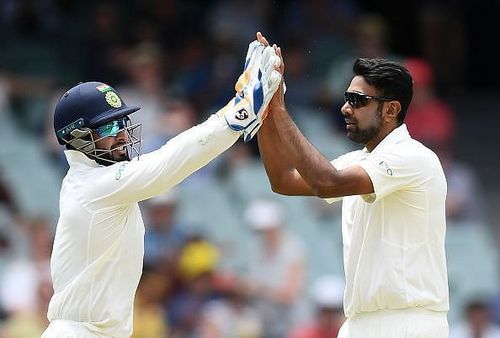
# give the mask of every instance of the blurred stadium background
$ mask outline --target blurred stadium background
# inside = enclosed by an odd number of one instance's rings
[[[412,135],[435,150],[441,157],[449,183],[447,252],[451,301],[450,322],[452,329],[465,325],[475,325],[472,312],[478,309],[488,325],[500,325],[499,241],[500,237],[500,157],[495,155],[500,117],[498,110],[500,67],[492,51],[498,35],[499,1],[412,1],[396,2],[331,0],[291,1],[200,1],[160,0],[99,1],[51,0],[0,0],[0,222],[0,337],[37,337],[46,325],[45,312],[51,292],[48,266],[53,232],[57,221],[59,184],[67,168],[61,149],[54,140],[51,120],[55,103],[64,90],[82,81],[98,80],[114,86],[129,105],[143,106],[133,119],[143,123],[144,153],[155,149],[180,132],[204,120],[233,97],[233,85],[240,72],[247,45],[259,30],[282,47],[287,67],[286,72],[288,106],[302,131],[330,159],[357,147],[345,138],[339,112],[343,92],[349,82],[352,63],[357,56],[386,57],[405,63],[415,77],[415,96],[407,122]],[[232,332],[246,332],[247,337],[288,337],[295,328],[312,320],[318,295],[310,288],[323,275],[342,276],[340,207],[312,198],[290,198],[272,194],[258,156],[256,142],[240,143],[181,184],[174,192],[141,205],[147,226],[145,270],[137,298],[135,337],[224,337],[206,335],[210,325]],[[249,205],[263,197],[281,204],[282,212],[264,209],[281,224],[277,242],[265,231],[252,228],[256,220],[244,216]],[[278,313],[292,325],[281,329],[265,312]],[[239,327],[227,328],[221,319],[238,318]],[[243,315],[234,313],[235,301],[249,310]],[[289,286],[291,280],[298,282],[295,289]]]

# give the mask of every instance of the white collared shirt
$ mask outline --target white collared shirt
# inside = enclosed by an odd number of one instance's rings
[[[445,203],[447,188],[445,177],[439,159],[433,152],[411,137],[404,123],[385,137],[371,153],[365,149],[348,153],[332,161],[335,168],[340,170],[352,165],[359,165],[367,172],[373,184],[374,194],[343,197],[342,216],[342,226],[346,283],[344,307],[347,316],[386,309],[399,309],[419,307],[435,311],[445,311],[449,309],[447,273],[445,255]],[[325,199],[330,203],[338,199]]]
[[[65,152],[70,168],[63,181],[60,196],[60,216],[57,226],[51,261],[51,270],[54,292],[48,311],[49,320],[67,320],[77,322],[106,337],[129,337],[132,333],[133,306],[136,289],[141,275],[144,250],[144,226],[137,202],[165,192],[210,161],[231,146],[238,138],[240,134],[229,129],[223,118],[214,115],[205,122],[182,133],[157,150],[130,161],[116,163],[110,166],[101,166],[80,152],[71,150]]]

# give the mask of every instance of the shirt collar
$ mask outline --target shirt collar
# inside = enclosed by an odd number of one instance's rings
[[[379,151],[387,146],[391,144],[395,144],[403,140],[406,140],[411,138],[410,134],[409,133],[406,124],[403,123],[402,125],[398,127],[393,130],[375,147],[371,153],[378,151]],[[366,148],[362,149],[366,152],[368,152]]]
[[[100,165],[95,161],[89,158],[83,153],[79,151],[73,150],[65,150],[64,152],[70,167],[74,168],[79,167],[99,167],[102,165]]]

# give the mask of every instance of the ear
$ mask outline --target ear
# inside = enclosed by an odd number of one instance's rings
[[[399,101],[398,101],[392,100],[394,101],[383,102],[385,103],[383,108],[384,116],[384,120],[387,122],[395,121],[397,118],[397,116],[401,110],[401,105]]]

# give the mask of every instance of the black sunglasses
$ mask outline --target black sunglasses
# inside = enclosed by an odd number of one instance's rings
[[[360,108],[365,106],[368,105],[371,100],[384,101],[391,101],[392,99],[384,97],[376,96],[372,96],[355,92],[350,92],[346,91],[344,94],[344,100],[353,108]]]

